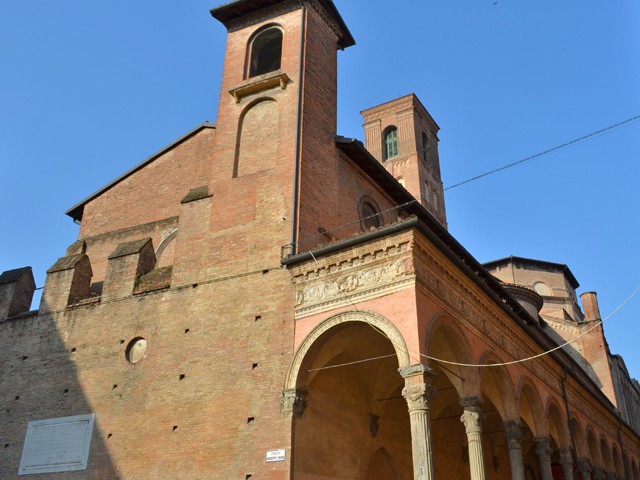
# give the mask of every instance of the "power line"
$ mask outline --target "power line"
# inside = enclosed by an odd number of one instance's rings
[[[445,191],[458,187],[493,174],[533,160],[578,143],[619,127],[625,126],[640,118],[640,114],[633,117],[593,132],[549,149],[527,157],[517,161],[495,169],[444,188]]]
[[[607,316],[603,319],[595,322],[595,324],[579,335],[551,349],[529,357],[507,362],[484,364],[461,363],[442,359],[410,350],[404,345],[399,345],[378,328],[365,321],[364,323],[386,338],[398,349],[417,356],[442,364],[465,367],[499,367],[512,365],[527,362],[548,355],[573,343],[604,323],[628,303],[634,296],[640,292],[639,286],[631,295]],[[385,355],[383,356],[373,357],[341,364],[336,364],[309,370],[306,372],[318,371],[356,364],[384,358],[393,355]],[[361,315],[364,321],[366,316],[357,307],[345,292],[341,292],[346,300],[350,303],[355,312]],[[315,263],[319,263],[311,250],[310,254]],[[336,274],[329,271],[330,277]]]

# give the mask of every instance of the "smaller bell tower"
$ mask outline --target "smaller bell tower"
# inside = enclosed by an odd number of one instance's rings
[[[365,142],[367,150],[443,225],[447,229],[446,213],[443,188],[440,172],[438,149],[438,126],[414,93],[360,112],[364,120]]]

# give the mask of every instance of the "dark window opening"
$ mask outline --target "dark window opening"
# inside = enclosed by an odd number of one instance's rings
[[[366,231],[378,228],[382,226],[382,219],[378,209],[372,202],[368,201],[364,201],[361,205],[361,223],[362,229]]]
[[[249,73],[249,77],[253,77],[274,71],[279,69],[281,64],[283,32],[277,28],[269,28],[258,35],[251,44],[250,64]]]
[[[430,147],[427,135],[424,133],[422,133],[422,151],[423,161],[428,162]]]
[[[396,127],[390,127],[385,131],[383,141],[383,159],[387,160],[398,156],[399,152],[398,145],[398,132]]]

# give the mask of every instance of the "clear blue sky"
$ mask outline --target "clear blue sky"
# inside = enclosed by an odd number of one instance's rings
[[[226,32],[207,12],[219,3],[214,0],[168,1],[5,0],[0,18],[0,179],[2,231],[0,238],[0,271],[32,265],[38,286],[43,286],[45,272],[75,239],[78,229],[63,211],[205,120],[215,121]],[[440,155],[445,186],[515,161],[615,123],[640,114],[640,3],[636,0],[597,1],[591,0],[434,0],[395,2],[376,0],[339,0],[335,1],[358,44],[339,55],[339,134],[363,139],[360,110],[415,91],[440,125]],[[568,264],[582,286],[579,291],[598,291],[602,315],[607,315],[640,286],[639,199],[640,121],[559,152],[447,192],[446,199],[450,231],[480,262],[516,255]],[[640,294],[604,325],[611,350],[624,356],[632,375],[640,379]]]

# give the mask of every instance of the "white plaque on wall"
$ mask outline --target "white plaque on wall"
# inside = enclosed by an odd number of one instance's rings
[[[73,416],[33,421],[29,421],[18,474],[22,475],[83,470],[87,468],[88,459],[95,414]]]
[[[268,450],[266,453],[266,462],[284,462],[286,458],[286,456],[285,449],[280,449],[276,450]]]

